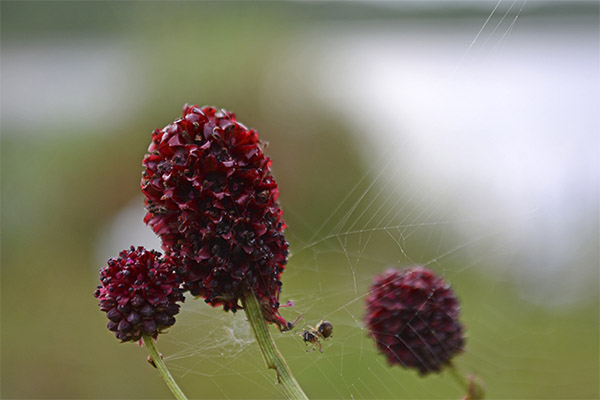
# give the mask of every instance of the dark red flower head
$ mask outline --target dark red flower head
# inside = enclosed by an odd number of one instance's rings
[[[277,202],[278,187],[270,172],[271,160],[264,155],[256,131],[248,128],[236,121],[234,114],[224,110],[186,105],[183,109],[183,116],[164,128],[153,132],[151,144],[143,161],[144,170],[141,184],[147,210],[145,220],[161,238],[164,250],[182,258],[182,264],[179,270],[184,279],[185,289],[214,306],[222,305],[226,311],[239,309],[238,301],[251,289],[261,302],[267,320],[285,329],[288,325],[279,313],[280,276],[287,261],[288,245],[283,234],[285,225],[281,218],[282,212]]]
[[[375,278],[366,301],[366,312],[365,322],[379,350],[384,354],[391,365],[399,364],[406,368],[417,368],[421,374],[439,371],[456,354],[462,351],[464,343],[463,327],[458,320],[459,312],[459,303],[453,292],[443,279],[435,276],[431,270],[423,267],[413,267],[402,271],[394,269],[390,269]]]
[[[106,312],[109,320],[108,329],[114,332],[115,336],[123,342],[139,340],[144,333],[156,337],[161,331],[173,325],[180,306],[176,303],[184,301],[183,291],[180,287],[180,280],[175,271],[172,260],[168,257],[163,259],[159,252],[146,250],[142,247],[132,248],[125,250],[120,253],[118,258],[113,258],[108,261],[108,265],[100,270],[100,279],[102,283],[93,295],[100,300],[99,304],[102,311]]]

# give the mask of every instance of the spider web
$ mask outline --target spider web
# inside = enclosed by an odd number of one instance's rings
[[[445,396],[449,393],[461,394],[454,381],[436,379],[439,385],[434,389],[430,388],[430,381],[415,379],[415,373],[405,372],[413,381],[409,383],[402,382],[400,368],[391,369],[376,351],[363,323],[364,301],[374,274],[389,266],[427,265],[449,278],[477,265],[482,260],[471,258],[468,263],[452,269],[453,260],[489,237],[490,233],[482,233],[466,240],[464,235],[452,235],[452,220],[445,217],[435,207],[422,209],[420,201],[410,205],[411,191],[389,190],[389,166],[374,166],[379,173],[373,178],[368,174],[357,183],[356,187],[332,214],[333,228],[326,229],[327,222],[305,243],[292,250],[284,277],[283,303],[291,299],[293,307],[281,309],[288,320],[303,316],[296,333],[302,332],[304,325],[314,326],[321,320],[330,320],[334,326],[333,338],[323,342],[324,353],[312,352],[294,332],[281,334],[273,330],[275,339],[300,382],[304,380],[311,382],[305,390],[315,398],[382,398],[411,397],[418,393],[427,398]],[[226,314],[198,302],[189,302],[178,321],[178,329],[165,336],[179,350],[165,357],[172,369],[182,377],[198,375],[213,382],[227,398],[236,396],[222,383],[224,376],[256,385],[257,397],[278,397],[273,372],[265,369],[248,325],[242,313],[236,315]],[[295,287],[292,282],[309,282]],[[271,387],[267,395],[261,391]],[[366,370],[356,367],[366,365]]]
[[[563,152],[545,147],[544,142],[586,147],[597,122],[580,118],[581,135],[570,141],[560,134],[541,138],[533,135],[533,144],[523,143],[531,126],[522,126],[539,116],[524,120],[515,117],[515,108],[499,109],[493,122],[478,114],[501,103],[484,101],[497,96],[501,89],[497,84],[472,93],[464,84],[502,62],[507,53],[522,51],[528,30],[518,31],[519,23],[534,1],[500,1],[488,4],[491,13],[447,45],[405,44],[427,34],[428,26],[398,46],[405,31],[392,27],[383,36],[376,26],[352,36],[345,27],[330,25],[327,32],[314,32],[315,41],[328,36],[320,51],[334,55],[297,80],[316,79],[322,89],[317,96],[324,107],[347,117],[357,126],[355,140],[363,150],[364,163],[370,166],[319,225],[306,224],[302,204],[289,204],[284,192],[281,199],[291,252],[283,279],[282,304],[292,300],[293,307],[280,309],[288,321],[303,316],[294,332],[280,333],[273,329],[274,339],[303,388],[311,398],[460,398],[466,392],[446,371],[423,378],[415,372],[387,364],[364,328],[364,301],[374,276],[390,266],[426,265],[451,283],[461,302],[467,340],[465,352],[454,359],[458,370],[482,378],[491,398],[561,398],[598,396],[597,306],[588,307],[597,295],[597,253],[594,249],[599,235],[594,225],[596,190],[586,174],[580,199],[560,202],[552,209],[539,199],[547,195],[543,182],[536,185],[532,180],[557,175],[570,159],[553,159],[559,166],[553,169],[546,159],[539,165],[516,164],[507,176],[488,166],[507,160],[497,156],[505,148],[519,160],[527,157],[520,150],[529,149],[551,158]],[[161,349],[176,379],[195,396],[210,398],[281,398],[273,371],[266,369],[244,314],[225,313],[189,298],[172,330],[161,338]],[[385,87],[406,87],[413,81],[422,82],[416,68],[395,69],[394,59],[386,58],[391,44],[396,54],[409,47],[421,56],[427,80],[464,94],[469,108],[464,114],[411,118],[410,112],[433,113],[454,98],[446,92],[435,92],[442,101],[423,94],[426,90],[408,90],[412,97],[389,102]],[[330,320],[334,328],[332,338],[323,342],[323,353],[310,350],[299,335],[306,325],[314,326],[321,320]],[[298,53],[282,57],[291,61],[272,74],[275,83],[265,83],[269,90],[284,80],[277,78],[311,50],[292,46]],[[527,174],[525,196],[505,195],[517,174]],[[545,96],[544,92],[530,98],[524,90],[501,97],[500,101],[525,97],[525,106]],[[583,149],[582,163],[568,175],[596,166],[589,149]],[[463,125],[468,133],[482,129],[489,131],[492,142],[481,148],[481,138],[459,132]],[[441,54],[446,70],[431,69],[425,53]],[[350,60],[371,58],[393,61],[376,65],[363,62],[353,69]],[[365,132],[387,130],[392,135],[368,138],[371,145],[363,146]],[[349,47],[368,49],[365,53],[342,57]],[[424,129],[434,133],[418,142],[409,140]],[[561,31],[547,40],[569,42]],[[530,75],[525,67],[515,70],[513,76]],[[348,88],[347,83],[362,76],[364,81]],[[362,111],[354,121],[347,109]],[[512,66],[504,65],[489,72],[508,71]],[[569,186],[558,180],[559,190],[571,190]],[[481,188],[482,174],[491,186]],[[436,135],[447,122],[454,125]],[[572,344],[574,335],[580,338],[581,344]],[[567,213],[570,207],[579,209],[577,213]],[[566,274],[571,267],[578,273]]]

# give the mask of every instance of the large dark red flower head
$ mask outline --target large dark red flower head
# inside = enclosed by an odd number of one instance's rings
[[[145,220],[161,238],[165,250],[182,258],[180,270],[187,290],[214,306],[222,305],[226,311],[240,308],[238,301],[251,289],[261,302],[267,320],[285,329],[288,325],[278,312],[281,282],[280,277],[287,259],[288,245],[283,234],[285,225],[281,218],[282,212],[277,202],[278,187],[270,172],[271,160],[264,154],[256,131],[248,128],[236,121],[234,114],[224,110],[186,105],[183,109],[183,116],[164,128],[153,132],[151,144],[143,161],[144,170],[141,184],[147,210]]]
[[[447,364],[454,355],[462,351],[464,343],[463,327],[458,320],[459,312],[459,303],[453,292],[443,279],[435,276],[431,270],[423,267],[415,267],[403,270],[390,269],[375,278],[366,301],[366,312],[365,323],[379,350],[384,354],[391,365],[399,364],[406,368],[417,368],[421,374],[440,371],[443,366]]]
[[[175,272],[174,263],[170,257],[162,258],[159,252],[146,250],[142,247],[132,248],[122,251],[118,258],[113,258],[108,261],[108,265],[100,270],[101,283],[93,295],[100,300],[99,304],[102,311],[106,312],[109,320],[107,328],[114,332],[115,336],[123,342],[128,341],[138,341],[144,333],[155,338],[161,331],[171,326],[176,322],[174,317],[179,311],[179,303],[184,301],[183,291],[180,287],[180,279]]]

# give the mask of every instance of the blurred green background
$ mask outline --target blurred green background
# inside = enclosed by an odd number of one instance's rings
[[[293,253],[283,279],[282,303],[292,298],[295,306],[281,311],[290,321],[300,314],[308,325],[327,317],[334,325],[334,337],[324,345],[324,353],[307,353],[298,335],[273,333],[298,380],[311,398],[459,398],[464,394],[447,373],[421,378],[416,373],[387,366],[362,327],[363,299],[373,276],[388,266],[426,263],[449,279],[461,299],[468,339],[466,352],[455,359],[457,367],[484,380],[489,398],[599,398],[599,366],[597,117],[590,118],[598,99],[598,6],[596,2],[198,2],[1,2],[2,117],[1,122],[2,219],[1,244],[1,397],[6,398],[169,398],[170,392],[146,361],[145,350],[133,344],[119,344],[105,328],[106,320],[92,295],[105,260],[132,244],[158,245],[142,222],[143,202],[139,189],[142,159],[154,130],[174,121],[185,102],[233,109],[241,123],[258,130],[272,159]],[[558,92],[508,93],[509,99],[527,99],[524,113],[493,110],[493,117],[465,130],[459,146],[474,160],[469,169],[476,173],[479,158],[493,157],[469,146],[493,127],[511,121],[527,133],[495,137],[516,149],[528,132],[541,132],[527,152],[512,154],[518,162],[542,153],[541,165],[558,166],[570,186],[555,186],[532,197],[511,197],[518,204],[527,203],[526,214],[510,213],[492,189],[481,196],[481,181],[507,192],[511,186],[507,165],[497,165],[499,173],[465,185],[468,176],[447,173],[438,163],[459,164],[465,159],[453,150],[434,152],[440,141],[407,116],[407,105],[386,99],[379,109],[372,100],[383,97],[374,81],[378,77],[417,104],[431,104],[421,122],[441,120],[431,88],[398,84],[394,77],[405,76],[407,84],[417,79],[413,71],[425,71],[424,83],[441,81],[429,68],[445,64],[476,76],[489,74],[490,83],[511,71],[522,79],[531,53],[558,43],[558,58],[566,62],[555,69],[541,61],[535,74],[551,71],[547,82],[555,82]],[[281,398],[273,373],[266,370],[241,313],[234,316],[188,298],[175,326],[157,344],[189,398]],[[560,114],[574,129],[549,135],[533,110],[557,99],[578,105],[547,112],[550,126]],[[360,69],[358,86],[352,68],[380,58],[391,53],[413,63],[413,70]],[[540,167],[522,189],[528,195],[555,170]],[[468,88],[459,85],[447,107],[468,101]],[[548,154],[538,150],[553,139],[559,144]],[[499,92],[478,93],[482,100],[504,95]],[[415,137],[430,137],[431,142],[417,147]],[[538,203],[537,198],[552,199],[552,207]],[[478,118],[471,112],[458,126]],[[395,135],[397,142],[382,136],[381,130]],[[590,83],[597,88],[570,93]]]

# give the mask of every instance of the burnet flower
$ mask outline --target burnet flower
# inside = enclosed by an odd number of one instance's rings
[[[105,312],[109,321],[107,326],[122,342],[140,340],[144,334],[156,338],[158,334],[175,323],[174,315],[178,313],[180,307],[178,303],[184,301],[183,291],[180,287],[180,279],[175,272],[174,262],[170,257],[162,258],[160,253],[152,250],[147,250],[142,247],[134,248],[132,245],[130,249],[122,251],[117,258],[113,258],[108,261],[108,265],[100,270],[100,277],[101,283],[93,295],[98,299],[101,310]]]
[[[366,301],[366,310],[365,323],[380,352],[385,355],[390,365],[398,364],[406,368],[415,368],[423,375],[441,370],[445,365],[449,364],[452,357],[463,350],[464,342],[463,327],[458,320],[460,307],[458,300],[449,286],[442,278],[435,276],[432,271],[424,267],[415,267],[402,270],[390,269],[375,278]]]
[[[202,107],[184,105],[182,117],[166,127],[153,132],[151,144],[143,161],[144,170],[141,185],[147,211],[145,221],[161,237],[164,250],[182,260],[178,270],[184,281],[184,288],[193,295],[203,297],[207,303],[234,311],[240,308],[239,302],[250,289],[259,300],[266,320],[276,323],[282,330],[291,327],[279,314],[280,276],[287,261],[288,244],[283,234],[285,226],[277,199],[278,187],[270,172],[271,160],[264,154],[256,131],[237,122],[234,113],[206,106]]]

